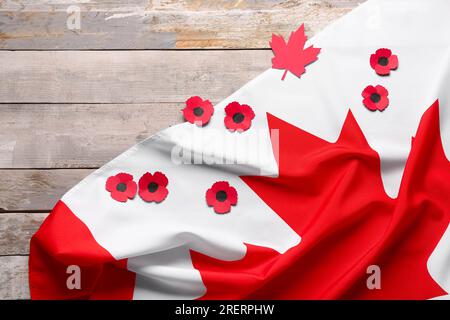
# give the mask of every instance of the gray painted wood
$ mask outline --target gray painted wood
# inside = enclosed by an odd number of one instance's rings
[[[167,102],[183,102],[192,95],[199,95],[212,100],[219,101],[234,92],[244,84],[271,66],[272,52],[267,50],[233,51],[215,51],[42,51],[38,52],[24,51],[0,51],[0,103],[144,103]]]
[[[0,256],[0,299],[30,299],[28,280],[28,256]]]
[[[8,0],[0,3],[0,49],[44,49],[48,50],[61,49],[168,49],[191,48],[267,48],[271,33],[287,34],[301,23],[305,23],[307,35],[311,36],[328,24],[365,0],[299,0],[295,1],[269,0],[222,0],[218,1],[190,0],[177,1],[173,0],[134,0],[125,2],[117,0],[100,1],[94,0],[76,4],[80,11],[80,29],[68,29],[67,20],[72,18],[73,14],[67,14],[67,8],[73,3],[62,0],[41,3],[29,0],[12,1]]]
[[[2,178],[2,183],[0,183],[0,212],[17,211],[25,211],[30,212],[51,210],[56,203],[61,197],[65,193],[72,187],[94,170],[89,169],[69,170],[71,169],[49,170],[44,170],[0,170],[0,175]]]
[[[27,255],[29,252],[29,243],[32,237],[48,214],[46,213],[0,213],[0,256],[11,255]]]
[[[154,104],[50,104],[8,104],[0,105],[0,168],[70,168],[99,167],[140,141],[165,128],[183,121],[181,110],[185,103],[174,104],[156,103]]]
[[[179,110],[184,100],[191,95],[200,95],[218,102],[270,66],[271,50],[239,51],[100,51],[28,52],[3,50],[190,49],[195,48],[266,48],[272,32],[287,35],[301,23],[305,23],[309,37],[365,0],[221,0],[217,1],[197,0],[127,0],[100,0],[80,1],[81,30],[69,30],[66,25],[68,1],[5,0],[0,2],[0,172],[2,179],[0,186],[0,299],[29,299],[28,262],[29,240],[59,198],[92,171],[92,169],[66,169],[98,167],[137,142],[167,126],[181,121]]]

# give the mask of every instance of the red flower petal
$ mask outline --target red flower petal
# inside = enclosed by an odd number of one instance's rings
[[[198,106],[203,104],[203,99],[201,97],[197,96],[192,96],[186,100],[186,106],[191,109],[193,109]]]
[[[254,112],[250,106],[244,104],[242,105],[234,101],[227,105],[225,109],[226,116],[224,119],[224,123],[227,129],[233,132],[235,131],[242,132],[247,130],[250,128],[252,120],[255,116]],[[240,115],[239,122],[235,121],[235,115]]]
[[[168,194],[168,189],[165,187],[160,186],[155,194],[154,201],[158,203],[162,202],[167,196]]]
[[[135,197],[137,190],[137,185],[133,180],[126,182],[127,188],[125,192],[128,198],[133,199]]]
[[[186,102],[186,107],[182,110],[185,120],[191,123],[195,124],[199,126],[204,126],[210,121],[211,117],[214,112],[214,108],[209,100],[204,100],[198,96],[194,96],[189,98]],[[200,113],[196,113],[197,108],[199,107]]]
[[[245,104],[244,103],[241,107],[242,113],[252,120],[255,116],[255,115],[251,107]]]
[[[244,119],[236,129],[238,132],[242,132],[248,130],[250,128],[251,124],[252,121],[250,117],[245,117]]]
[[[206,195],[206,199],[208,206],[214,206],[214,205],[216,201],[216,191],[213,190],[214,185],[212,188],[207,190]]]
[[[220,214],[224,214],[230,212],[231,208],[231,205],[229,200],[225,200],[224,202],[216,202],[215,206],[214,204],[214,209],[216,213]]]
[[[377,50],[375,54],[379,57],[385,57],[389,58],[392,54],[391,50],[387,48],[381,48]]]
[[[229,131],[233,132],[237,129],[235,124],[231,116],[226,116],[224,119],[224,123],[226,127]]]
[[[151,192],[146,189],[141,189],[139,190],[139,194],[142,199],[147,202],[154,202],[159,203],[161,202],[167,197],[168,193],[168,189],[162,186],[159,186],[157,190],[155,192]]]
[[[151,173],[147,172],[140,178],[139,183],[139,195],[144,201],[149,202],[153,202],[153,201],[158,203],[162,201],[166,198],[168,194],[168,190],[166,187],[168,183],[168,179],[164,174],[160,172],[156,172],[152,175]],[[156,190],[149,190],[149,185],[153,183],[157,185]]]
[[[381,111],[385,109],[389,104],[388,94],[388,90],[384,87],[380,85],[378,85],[374,87],[372,86],[368,86],[363,90],[362,94],[363,98],[364,96],[363,103],[369,110],[374,111],[378,110]],[[378,94],[378,98],[376,102],[372,100],[372,95],[374,94]]]
[[[120,179],[120,182],[125,182],[123,183],[130,181],[134,180],[133,179],[133,176],[129,174],[125,173],[120,173],[115,176]]]
[[[380,48],[375,53],[370,56],[370,65],[375,71],[378,75],[389,75],[391,70],[395,70],[398,66],[398,59],[396,55],[392,55],[391,50],[386,48]]]
[[[219,181],[215,183],[214,183],[212,187],[210,188],[215,192],[217,192],[222,190],[226,190],[230,187],[228,182],[226,181]]]
[[[373,53],[370,57],[370,64],[373,69],[375,69],[378,65],[378,57],[379,59],[378,55],[374,54]]]
[[[387,108],[387,107],[389,104],[389,99],[386,97],[384,95],[378,103],[377,106],[378,110],[382,111]]]
[[[139,185],[139,189],[146,188],[151,181],[152,183],[153,177],[153,175],[151,173],[147,172],[148,173],[143,174],[139,180],[138,185]]]
[[[119,183],[120,179],[119,178],[115,176],[112,176],[108,178],[106,182],[106,190],[110,192],[111,192],[116,188],[118,183]]]
[[[397,55],[392,55],[389,60],[389,62],[388,67],[392,70],[394,70],[398,68],[398,59]]]
[[[376,91],[375,87],[374,87],[370,85],[368,86],[363,90],[362,95],[365,98],[370,98],[371,94],[376,93]]]
[[[228,182],[224,181],[220,181],[213,184],[210,189],[206,190],[206,201],[209,206],[213,207],[215,212],[221,214],[227,213],[231,210],[231,205],[237,205],[238,196],[236,191],[234,187],[230,186]],[[221,195],[225,197],[221,199],[217,199],[219,192],[226,193]]]
[[[231,116],[233,115],[237,112],[241,110],[241,106],[239,102],[234,101],[230,103],[225,107],[225,112],[226,114]]]
[[[238,198],[237,192],[235,188],[230,186],[227,192],[228,199],[230,202],[230,204],[235,205],[237,204]]]
[[[377,85],[375,88],[377,93],[381,95],[382,96],[387,96],[388,94],[388,92],[386,88],[380,85]]]
[[[125,202],[129,199],[133,199],[135,197],[137,189],[137,185],[133,180],[133,176],[129,174],[125,173],[120,173],[113,176],[109,177],[106,182],[106,190],[110,192],[111,197],[117,201],[121,202]],[[119,189],[120,184],[126,185],[123,190]],[[123,186],[120,187],[123,188]]]
[[[202,126],[206,125],[210,121],[212,114],[213,113],[204,112],[202,115],[197,117],[194,121],[194,123],[198,125],[198,126]]]
[[[369,110],[374,111],[378,110],[377,109],[377,107],[375,103],[371,101],[370,97],[363,99],[363,103]]]
[[[122,202],[126,202],[128,199],[128,197],[126,193],[122,192],[112,192],[111,195],[112,198],[117,201]]]
[[[162,172],[156,171],[153,176],[154,180],[154,181],[158,183],[158,185],[166,187],[168,183],[168,179],[167,178]]]
[[[390,73],[390,68],[386,66],[376,65],[374,69],[378,75],[389,75]]]

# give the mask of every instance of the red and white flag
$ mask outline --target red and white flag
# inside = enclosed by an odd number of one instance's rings
[[[128,150],[87,177],[63,196],[31,241],[29,271],[32,299],[417,299],[448,298],[450,290],[450,61],[450,2],[446,0],[373,0],[363,4],[305,43],[303,26],[294,31],[289,38],[274,35],[270,41],[273,51],[272,67],[214,107],[205,97],[190,97],[183,112],[187,122],[162,131]]]

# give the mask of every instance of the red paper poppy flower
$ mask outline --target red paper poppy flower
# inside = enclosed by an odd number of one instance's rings
[[[158,203],[162,201],[166,198],[168,194],[168,190],[166,187],[168,184],[168,179],[164,174],[160,172],[156,172],[152,175],[153,174],[147,172],[140,178],[139,183],[139,195],[144,201],[151,202],[153,201]]]
[[[214,211],[220,214],[224,214],[229,212],[231,208],[231,205],[237,205],[238,196],[236,191],[234,187],[230,186],[228,182],[224,181],[220,181],[213,184],[210,189],[207,190],[206,195],[206,200],[208,205],[214,207]]]
[[[237,102],[231,102],[225,107],[226,116],[224,120],[225,126],[231,131],[236,131],[241,132],[245,131],[250,128],[252,120],[255,116],[255,115],[251,107],[245,104],[242,105]]]
[[[392,55],[391,49],[381,48],[376,51],[375,53],[370,56],[370,65],[375,71],[378,75],[389,75],[391,70],[397,69],[398,65],[398,59],[397,55]]]
[[[114,176],[109,177],[106,182],[106,190],[110,192],[112,198],[120,202],[125,202],[129,199],[133,199],[135,197],[137,189],[137,185],[133,180],[133,176],[129,174],[125,173],[119,173]]]
[[[184,115],[185,120],[191,123],[196,124],[199,126],[203,126],[207,124],[210,120],[214,110],[213,106],[209,100],[204,100],[198,96],[194,96],[186,100],[186,107],[182,110]]]
[[[388,93],[387,89],[380,85],[374,86],[368,86],[363,90],[362,95],[364,98],[363,103],[369,110],[374,111],[378,110],[383,111],[389,104]]]

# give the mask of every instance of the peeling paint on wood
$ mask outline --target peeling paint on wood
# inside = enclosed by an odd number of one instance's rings
[[[67,8],[72,1],[55,1],[45,4],[37,4],[33,1],[21,1],[19,5],[14,1],[6,1],[0,7],[0,48],[8,49],[159,49],[200,48],[267,48],[271,33],[279,33],[284,35],[298,27],[299,23],[304,23],[309,37],[365,0],[311,0],[283,1],[277,0],[255,1],[248,0],[214,1],[197,0],[189,1],[175,1],[171,0],[151,1],[138,0],[128,1],[126,5],[119,1],[93,1],[76,3],[80,8],[81,26],[80,30],[69,30],[66,26]]]

